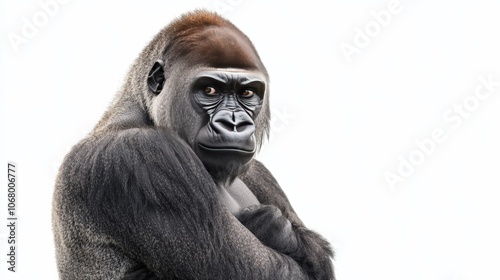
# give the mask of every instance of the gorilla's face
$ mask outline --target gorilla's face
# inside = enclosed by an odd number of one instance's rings
[[[198,130],[194,143],[194,151],[205,165],[211,167],[223,166],[229,164],[243,165],[250,161],[256,153],[257,145],[254,133],[256,128],[254,121],[260,110],[263,102],[266,87],[265,78],[260,72],[241,69],[229,69],[213,68],[200,71],[193,80],[191,90],[194,103],[200,113],[205,115],[207,122]]]
[[[216,181],[232,180],[246,168],[247,164],[255,155],[269,129],[269,109],[267,103],[267,72],[251,43],[241,32],[233,28],[210,26],[188,32],[179,37],[176,42],[168,47],[170,55],[166,54],[162,59],[156,61],[150,70],[147,79],[148,93],[146,97],[148,110],[155,125],[167,127],[178,134],[193,150]]]

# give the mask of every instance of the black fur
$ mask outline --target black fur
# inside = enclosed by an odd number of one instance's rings
[[[194,151],[196,132],[207,122],[207,118],[190,100],[190,80],[199,67],[235,68],[262,73],[267,80],[267,73],[249,40],[232,24],[212,13],[198,11],[183,16],[163,30],[146,48],[132,67],[124,86],[107,112],[91,134],[76,145],[66,157],[57,178],[53,204],[53,224],[59,273],[61,279],[280,279],[335,279],[331,260],[333,254],[327,241],[305,227],[293,210],[284,193],[269,171],[258,161],[228,163],[228,167],[215,171],[208,169]],[[238,177],[261,203],[235,214],[230,211],[221,196],[221,189],[229,186]],[[255,144],[259,147],[269,128],[268,92],[266,91],[261,109],[252,116],[255,126]],[[151,89],[146,80],[151,67],[159,59],[165,62],[165,80],[160,79],[162,86]],[[222,52],[222,39],[238,42]],[[211,45],[205,52],[211,55],[204,60],[203,44]],[[200,42],[204,35],[211,34],[210,40]],[[213,55],[218,55],[220,59],[215,61]]]

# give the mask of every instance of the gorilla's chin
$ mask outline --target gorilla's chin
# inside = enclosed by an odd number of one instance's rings
[[[222,184],[227,184],[233,181],[238,175],[245,171],[247,167],[247,163],[251,161],[255,154],[255,148],[253,151],[249,151],[233,148],[216,148],[208,147],[202,144],[198,143],[195,148],[195,152],[202,162],[207,170],[216,182]]]

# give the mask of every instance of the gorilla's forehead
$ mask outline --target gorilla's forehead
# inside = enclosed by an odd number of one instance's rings
[[[179,40],[180,47],[186,52],[186,56],[194,63],[216,68],[229,68],[252,69],[265,71],[264,67],[257,53],[249,39],[242,33],[236,29],[224,26],[209,26],[195,33],[190,34]]]

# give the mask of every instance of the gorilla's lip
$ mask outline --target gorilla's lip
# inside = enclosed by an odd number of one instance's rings
[[[204,145],[200,143],[198,143],[198,146],[204,149],[209,151],[220,152],[236,152],[240,153],[251,154],[255,153],[255,148],[252,150],[247,150],[239,148],[227,147],[209,147]]]

